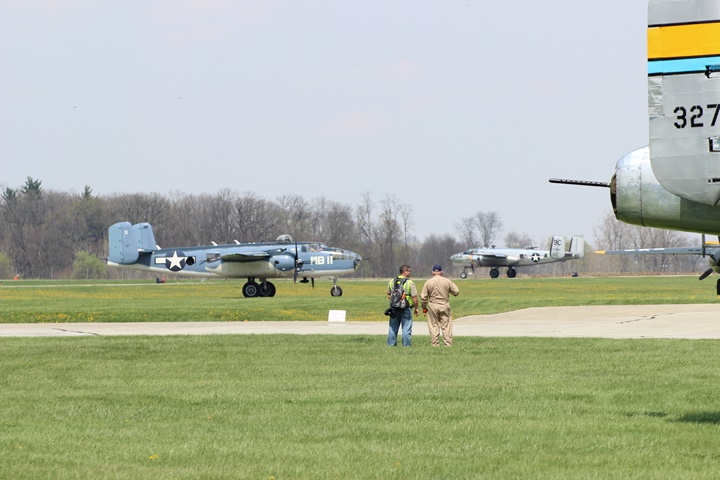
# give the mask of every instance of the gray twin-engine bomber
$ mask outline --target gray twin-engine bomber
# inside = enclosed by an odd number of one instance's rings
[[[507,277],[512,278],[516,277],[517,272],[514,268],[584,258],[584,239],[578,236],[571,238],[570,251],[565,250],[565,239],[561,236],[554,236],[549,250],[540,250],[536,247],[512,248],[474,248],[453,255],[449,258],[456,265],[463,267],[463,271],[460,275],[463,279],[467,277],[467,268],[471,269],[473,275],[475,267],[491,267],[490,272],[491,278],[497,278],[499,274],[499,267],[507,267]]]
[[[648,86],[649,146],[634,151],[621,158],[609,183],[554,179],[550,182],[609,187],[612,207],[618,220],[637,225],[716,235],[720,234],[720,41],[720,0],[650,0],[648,11]],[[719,273],[720,268],[711,260],[711,267]],[[716,289],[720,295],[720,279]]]
[[[363,259],[359,254],[345,249],[329,247],[322,243],[304,242],[294,242],[289,235],[282,235],[273,243],[241,243],[192,247],[162,248],[157,246],[151,225],[147,223],[132,224],[128,222],[119,222],[109,228],[109,250],[108,265],[153,272],[163,275],[169,273],[190,276],[240,278],[248,278],[242,289],[244,297],[273,297],[277,288],[267,278],[302,278],[300,283],[306,283],[318,277],[332,277],[333,285],[330,292],[332,296],[342,296],[342,290],[337,284],[337,276],[354,272]]]

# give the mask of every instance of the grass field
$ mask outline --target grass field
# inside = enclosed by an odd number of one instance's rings
[[[258,336],[38,338],[4,338],[0,343],[0,478],[26,479],[49,478],[187,479],[192,478],[304,479],[309,478],[533,478],[717,478],[720,466],[719,342],[683,340],[507,339],[458,338],[453,349],[432,349],[423,342],[410,349],[384,347],[384,339],[370,336]]]
[[[41,338],[0,338],[0,478],[27,479],[45,478],[190,479],[238,478],[261,479],[369,478],[541,478],[718,478],[720,425],[720,340],[641,340],[456,337],[453,349],[432,349],[422,340],[409,349],[386,347],[384,336],[215,335],[209,336]],[[237,282],[101,285],[55,282],[5,282],[0,289],[0,322],[248,320],[325,320],[329,309],[347,309],[349,320],[385,320],[385,281],[344,281],[344,297],[330,298],[329,283],[317,283],[316,288],[279,282],[276,298],[243,299]],[[452,302],[455,316],[555,305],[717,303],[714,284],[691,277],[623,278],[506,279],[457,281],[462,295]]]
[[[318,282],[313,290],[310,286],[286,281],[277,281],[277,295],[272,298],[243,298],[241,292],[242,281],[217,281],[195,282],[170,280],[167,284],[107,282],[89,285],[84,282],[23,282],[5,281],[0,289],[0,323],[25,323],[188,321],[285,321],[326,320],[329,310],[346,310],[348,321],[387,321],[382,313],[386,307],[386,280],[363,281],[347,280],[341,282],[344,292],[343,297],[330,297],[331,282]],[[563,278],[533,278],[456,280],[462,294],[451,302],[455,318],[469,315],[495,313],[532,307],[574,305],[716,303],[718,299],[712,279],[700,282],[694,277],[677,277]],[[416,279],[419,290],[424,282]]]

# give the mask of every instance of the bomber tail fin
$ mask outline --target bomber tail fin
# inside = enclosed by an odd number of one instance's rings
[[[551,243],[550,252],[550,256],[557,259],[564,258],[565,254],[565,241],[564,237],[560,236],[554,236]]]
[[[716,40],[720,34],[718,0],[650,0],[648,12],[648,80],[650,151],[650,160],[654,174],[663,187],[674,194],[691,201],[716,207],[720,202],[720,137],[718,133],[720,105],[720,43]]]
[[[570,253],[573,258],[584,258],[584,238],[582,237],[576,236],[571,239],[570,249]]]
[[[150,252],[156,249],[155,239],[150,223],[140,223],[132,226],[129,222],[121,222],[113,225],[108,230],[109,253],[108,260],[115,263],[123,265],[127,265],[135,263],[138,259],[141,252]]]

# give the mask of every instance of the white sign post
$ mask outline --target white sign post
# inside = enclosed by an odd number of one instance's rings
[[[328,321],[330,323],[334,323],[345,322],[346,316],[346,311],[344,310],[329,310]]]

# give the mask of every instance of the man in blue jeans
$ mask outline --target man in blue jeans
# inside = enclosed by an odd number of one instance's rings
[[[411,342],[413,315],[418,316],[418,305],[417,290],[413,281],[409,279],[411,272],[409,265],[402,265],[399,269],[399,276],[390,280],[388,284],[387,292],[389,298],[395,283],[404,281],[403,287],[406,293],[406,297],[409,307],[402,309],[393,309],[393,315],[389,320],[389,328],[387,346],[397,346],[397,340],[398,330],[402,325],[402,346],[411,346]]]

